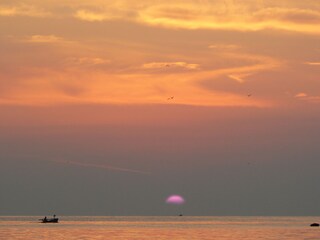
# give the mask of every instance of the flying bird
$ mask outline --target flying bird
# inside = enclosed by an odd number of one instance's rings
[[[167,98],[167,100],[173,100],[174,98],[174,96],[170,96],[172,97]]]
[[[250,97],[253,95],[251,94],[246,95],[249,97]]]

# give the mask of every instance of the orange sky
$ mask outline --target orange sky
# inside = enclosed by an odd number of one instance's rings
[[[293,0],[273,1],[269,0],[241,1],[228,0],[220,1],[198,0],[168,1],[148,0],[87,0],[73,1],[5,0],[0,3],[0,41],[1,45],[0,74],[0,104],[19,105],[46,105],[71,103],[84,104],[178,104],[206,106],[250,106],[267,107],[291,104],[295,102],[318,102],[320,98],[318,78],[320,71],[320,29],[320,2],[316,0],[299,1]],[[174,96],[173,101],[166,101],[169,96]]]
[[[320,215],[320,208],[312,203],[320,199],[319,183],[320,155],[319,147],[320,125],[320,0],[74,0],[0,0],[0,214],[65,215],[69,214],[80,215],[178,215],[166,207],[165,200],[171,193],[186,197],[186,215]]]

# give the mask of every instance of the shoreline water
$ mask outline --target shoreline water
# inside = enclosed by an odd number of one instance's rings
[[[55,239],[59,240],[64,239],[109,239],[113,240],[124,239],[214,239],[222,240],[241,239],[253,240],[256,239],[277,239],[290,240],[313,239],[319,239],[320,233],[320,229],[310,227],[310,223],[320,220],[320,217],[289,217],[285,216],[277,217],[238,217],[219,217],[185,216],[181,217],[177,216],[148,216],[148,217],[136,216],[58,216],[62,220],[56,224],[46,224],[38,223],[37,220],[40,216],[0,216],[0,239]]]

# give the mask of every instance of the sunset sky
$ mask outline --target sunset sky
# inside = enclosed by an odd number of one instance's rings
[[[320,201],[320,160],[320,1],[316,0],[160,0],[0,0],[0,215],[16,214],[137,215],[175,215],[181,212],[192,215],[320,215],[320,206],[313,204]],[[168,206],[165,201],[169,195],[182,195],[186,201],[183,206]]]

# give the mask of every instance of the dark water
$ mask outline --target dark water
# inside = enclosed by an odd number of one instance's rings
[[[320,228],[317,227],[313,228],[308,225],[314,222],[320,222],[320,217],[189,217],[185,216],[179,217],[88,217],[60,216],[60,223],[56,224],[44,224],[36,222],[41,216],[27,217],[12,217],[0,217],[0,239],[54,239],[58,240],[63,239],[137,239],[141,240],[146,239],[192,239],[239,240],[244,239],[248,240],[259,239],[289,240],[320,240]]]

